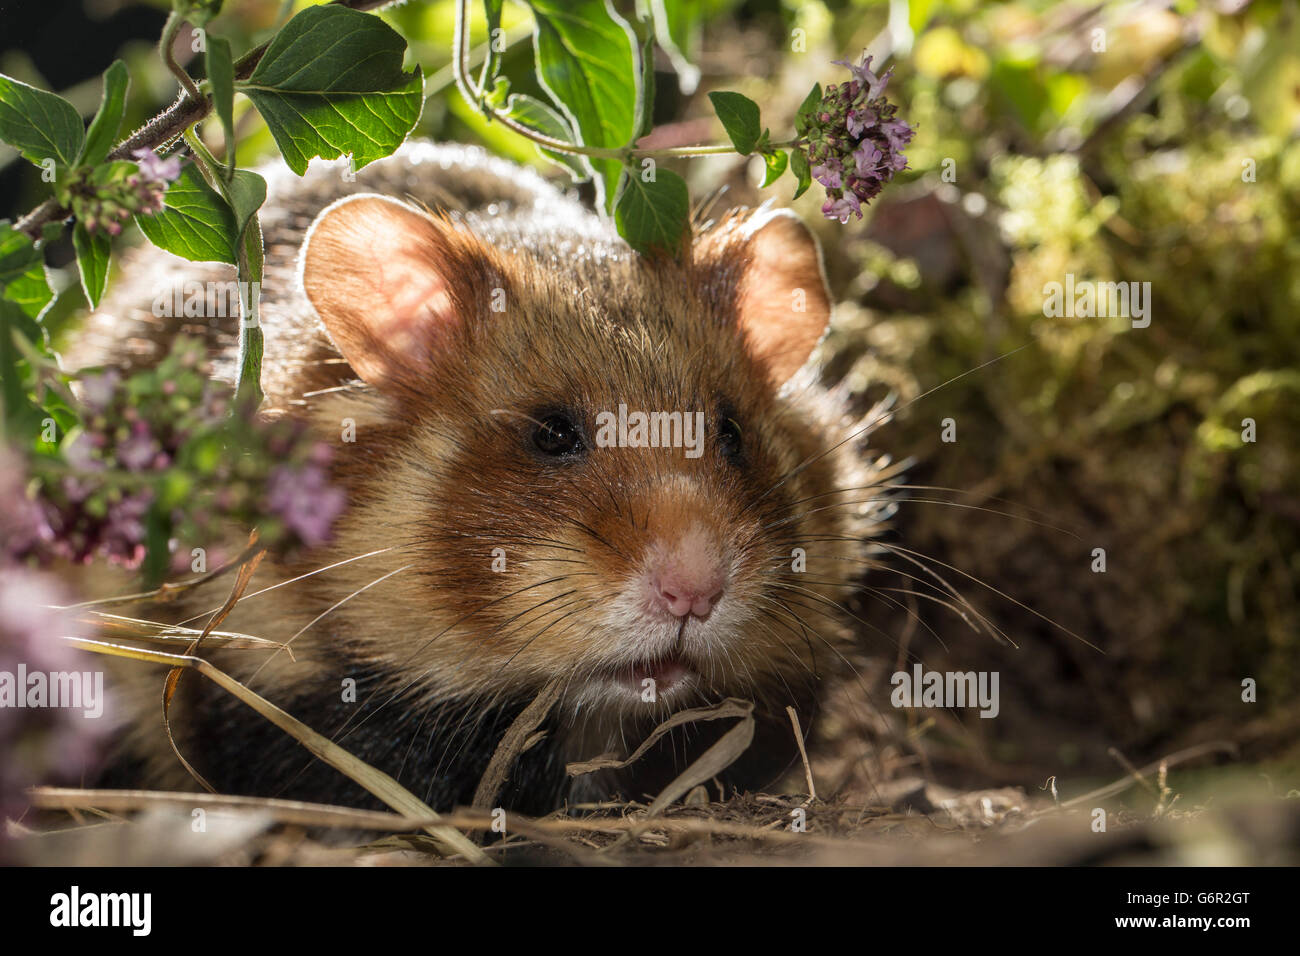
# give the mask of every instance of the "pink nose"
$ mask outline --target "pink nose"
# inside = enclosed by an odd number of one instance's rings
[[[676,564],[660,570],[651,580],[657,602],[673,616],[682,617],[693,614],[701,618],[706,618],[722,595],[725,578],[723,570],[718,567],[695,569]]]

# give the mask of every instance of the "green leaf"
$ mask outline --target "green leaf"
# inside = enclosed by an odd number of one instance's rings
[[[638,61],[640,68],[640,74],[638,86],[640,100],[638,107],[639,122],[632,139],[639,139],[652,131],[653,123],[655,92],[654,67],[655,63],[654,52],[656,39],[652,11],[647,4],[638,4],[636,17],[629,24],[638,45]]]
[[[3,406],[3,430],[5,439],[14,443],[15,437],[33,435],[39,426],[37,412],[27,395],[26,383],[16,346],[13,340],[13,331],[25,317],[18,306],[4,297],[0,297],[0,402]]]
[[[89,127],[75,165],[96,165],[104,161],[117,138],[125,108],[125,102],[130,80],[129,73],[123,61],[117,59],[104,73],[101,104]]]
[[[30,448],[49,413],[31,399],[31,365],[20,353],[13,340],[19,334],[38,350],[48,352],[46,329],[36,321],[53,300],[44,271],[43,257],[39,249],[26,235],[14,229],[7,220],[0,220],[0,363],[0,401],[3,405],[0,428],[4,438]]]
[[[989,81],[996,100],[1028,130],[1035,133],[1044,131],[1051,123],[1048,115],[1049,99],[1037,62],[1030,60],[1014,60],[1007,58],[995,62]]]
[[[8,283],[4,290],[4,296],[18,306],[30,319],[39,321],[55,300],[54,292],[50,288],[43,261],[37,260],[22,275]]]
[[[265,179],[257,173],[247,170],[236,170],[227,188],[231,207],[233,207],[237,234],[242,235],[250,219],[266,201],[267,185]]]
[[[508,100],[508,116],[531,129],[553,138],[567,142],[573,142],[573,132],[564,117],[540,100],[523,94],[514,94]],[[590,169],[577,156],[546,149],[538,145],[537,150],[540,155],[565,168],[575,182],[582,182],[591,178]]]
[[[678,77],[679,88],[682,94],[688,96],[694,93],[698,86],[700,78],[700,70],[693,62],[699,47],[703,21],[707,14],[716,11],[705,11],[704,5],[694,0],[664,0],[661,4],[655,7],[654,26],[659,46],[668,57]]]
[[[179,178],[170,185],[164,198],[164,210],[152,216],[137,216],[135,220],[147,238],[156,245],[174,254],[193,261],[236,262],[234,249],[240,235],[233,211],[228,203],[208,185],[195,165],[191,164],[184,167]]]
[[[223,36],[209,37],[205,56],[208,76],[211,88],[214,108],[223,127],[226,146],[226,166],[232,170],[235,164],[235,128],[233,114],[234,78],[233,60],[229,41]]]
[[[812,181],[811,171],[806,154],[800,148],[796,148],[791,151],[789,166],[797,181],[797,186],[793,198],[797,199],[808,189]]]
[[[761,188],[766,188],[779,179],[788,166],[789,158],[786,152],[782,150],[776,150],[764,155],[764,159],[766,166],[766,174]]]
[[[82,222],[76,222],[73,231],[73,242],[82,285],[87,301],[93,310],[98,304],[106,287],[111,253],[111,238],[103,232],[90,233]]]
[[[13,227],[9,220],[0,220],[0,290],[4,289],[11,282],[23,276],[33,263],[39,263],[42,258],[40,252],[30,238]]]
[[[613,14],[604,0],[530,0],[536,22],[535,55],[540,82],[569,121],[580,145],[615,149],[631,144],[641,123],[641,80],[634,37],[626,22]],[[618,160],[590,159],[585,161],[597,174],[598,197],[604,209],[611,209],[622,168]]]
[[[762,133],[759,106],[738,92],[709,92],[709,97],[720,120],[737,151],[743,155],[747,155],[753,152]]]
[[[666,253],[675,256],[680,253],[687,231],[690,210],[688,189],[682,177],[668,170],[658,169],[654,180],[647,182],[634,170],[624,169],[614,211],[618,233],[640,254]]]
[[[823,97],[823,93],[820,83],[816,83],[796,112],[795,129],[801,135],[806,132],[809,127],[809,120]]]
[[[932,10],[935,4],[933,0],[910,0],[908,8],[908,25],[913,33],[920,33],[929,21]]]
[[[38,166],[45,160],[52,158],[65,167],[73,167],[85,139],[85,133],[80,115],[70,103],[55,94],[35,88],[0,73],[0,140],[15,148],[27,159]]]
[[[484,5],[488,33],[489,53],[484,65],[479,84],[479,88],[485,90],[491,88],[500,70],[504,49],[497,50],[494,34],[500,27],[504,0],[485,0]]]
[[[274,38],[250,78],[236,87],[248,95],[264,118],[288,166],[301,176],[314,156],[332,159],[350,153],[357,169],[394,152],[417,122],[423,105],[423,75],[418,67],[412,74],[401,71],[406,41],[378,17],[334,5],[310,7],[293,18]]]
[[[195,27],[204,27],[213,18],[219,14],[224,0],[173,0],[172,5],[177,14]]]
[[[1089,85],[1088,81],[1078,74],[1059,72],[1049,76],[1045,84],[1049,107],[1058,118],[1065,117],[1071,105],[1088,91]]]
[[[509,99],[511,85],[508,77],[495,77],[492,89],[486,93],[484,98],[487,105],[493,110],[499,110],[506,107]]]
[[[8,220],[0,220],[0,289],[5,299],[18,306],[26,317],[32,320],[39,320],[54,300],[45,270],[42,253],[26,235],[14,229]]]

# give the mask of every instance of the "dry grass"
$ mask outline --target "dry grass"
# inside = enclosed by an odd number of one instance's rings
[[[1300,861],[1300,793],[1175,810],[1176,794],[1145,810],[1124,809],[1107,800],[1106,832],[1095,832],[1093,801],[1058,806],[1047,794],[1030,797],[1015,789],[955,792],[919,781],[902,781],[889,805],[759,794],[708,802],[703,786],[692,791],[685,800],[651,816],[647,804],[616,802],[570,808],[543,818],[506,817],[507,834],[484,848],[487,859],[508,864],[644,865],[722,864],[837,865],[1059,865],[1102,864],[1293,865]],[[47,808],[40,830],[10,826],[22,859],[41,864],[392,865],[464,864],[464,856],[444,857],[439,843],[420,830],[434,820],[280,800],[142,791],[90,791],[43,788],[32,791],[33,806]],[[490,812],[465,808],[436,820],[469,833],[493,834],[495,819]],[[206,812],[206,831],[197,837],[191,825],[198,807]],[[1129,775],[1113,787],[1140,786]]]

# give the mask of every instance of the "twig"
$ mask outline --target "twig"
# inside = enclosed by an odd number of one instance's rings
[[[135,618],[98,611],[91,611],[74,619],[78,622],[103,633],[110,633],[121,637],[170,645],[183,644],[188,647],[195,637],[203,633],[200,629]],[[244,633],[212,630],[207,633],[204,639],[208,646],[214,645],[230,649],[284,650],[293,658],[292,649],[283,642],[271,640]]]
[[[418,818],[380,811],[373,811],[291,800],[229,795],[158,791],[33,787],[26,791],[33,808],[49,809],[127,812],[161,806],[172,806],[186,809],[199,808],[215,811],[251,811],[271,816],[277,823],[395,832],[416,831],[440,821],[436,818]]]
[[[793,706],[787,705],[786,709],[792,724],[795,740],[803,762],[809,791],[809,798],[811,802],[817,800],[815,785],[811,768],[807,754],[799,718]]]
[[[1072,151],[1078,154],[1087,154],[1099,146],[1111,132],[1148,103],[1160,79],[1181,59],[1199,46],[1201,39],[1199,29],[1189,26],[1185,31],[1182,43],[1162,58],[1151,71],[1143,77],[1141,83],[1132,94],[1098,122],[1084,140]]]
[[[482,850],[461,833],[443,822],[438,814],[389,775],[371,766],[259,695],[228,674],[201,658],[167,653],[66,636],[67,643],[84,650],[147,662],[194,669],[240,700],[295,739],[311,753],[352,780],[392,808],[410,817],[440,821],[423,828],[446,855],[460,854],[473,863],[491,863]]]
[[[253,554],[240,568],[234,585],[226,602],[210,619],[203,629],[192,641],[185,652],[185,656],[193,657],[206,637],[223,621],[238,602],[266,552],[262,549]],[[210,792],[216,791],[197,770],[189,763],[181,752],[172,732],[169,712],[171,702],[178,687],[184,668],[175,666],[168,674],[165,680],[162,699],[162,714],[164,729],[175,756],[194,779]],[[258,535],[255,530],[250,537],[250,547],[256,543]]]
[[[1184,749],[1142,768],[1140,774],[1147,774],[1157,771],[1162,764],[1173,766],[1187,762],[1210,753],[1228,753],[1235,756],[1238,752],[1237,744],[1228,741],[1216,741]],[[1031,817],[1053,812],[1058,809],[1066,809],[1100,799],[1108,798],[1124,791],[1134,784],[1135,778],[1129,775],[1113,783],[1059,804],[1058,806],[1035,811]]]
[[[87,608],[112,606],[120,604],[133,603],[155,598],[164,601],[170,600],[172,596],[186,590],[199,586],[242,566],[259,548],[255,533],[246,547],[238,556],[217,568],[198,577],[177,582],[167,583],[149,591],[98,599],[65,606],[54,606],[60,610],[77,610]]]
[[[1125,768],[1134,779],[1154,797],[1159,798],[1159,794],[1142,772],[1137,769],[1118,749],[1112,746],[1108,748],[1108,754]],[[1163,761],[1161,767],[1167,766]]]
[[[501,790],[516,759],[539,740],[532,734],[547,716],[561,693],[564,683],[563,679],[557,678],[545,686],[511,724],[501,739],[476,789],[472,804],[477,809],[491,810]]]

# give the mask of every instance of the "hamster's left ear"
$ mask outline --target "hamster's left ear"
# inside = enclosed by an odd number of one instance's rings
[[[725,265],[725,271],[731,275],[737,319],[753,355],[766,369],[773,384],[781,386],[803,366],[828,329],[831,313],[831,298],[825,277],[820,248],[814,236],[790,210],[783,210],[760,210],[744,221],[722,227],[718,245],[705,240],[699,248],[703,257],[715,257],[713,266]]]
[[[487,251],[475,237],[455,229],[449,222],[390,197],[358,193],[342,199],[322,211],[306,236],[300,258],[302,287],[335,345],[360,378],[375,387],[425,391],[435,366],[458,347],[458,331],[482,312],[495,276]]]

